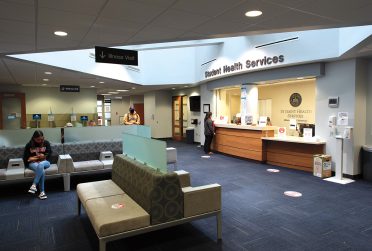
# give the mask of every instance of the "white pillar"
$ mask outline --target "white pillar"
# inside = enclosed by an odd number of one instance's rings
[[[246,115],[250,115],[253,117],[252,124],[256,124],[258,120],[258,90],[257,85],[253,84],[243,84],[241,90],[241,108],[242,124],[246,124],[245,117]]]

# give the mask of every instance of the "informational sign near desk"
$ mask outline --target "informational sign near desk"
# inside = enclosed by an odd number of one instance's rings
[[[95,58],[96,62],[103,63],[117,64],[126,65],[131,65],[138,66],[138,51],[130,50],[118,49],[103,47],[96,46],[95,49]]]

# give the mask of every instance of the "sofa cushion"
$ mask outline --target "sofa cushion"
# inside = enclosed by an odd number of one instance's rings
[[[163,174],[137,161],[123,155],[115,155],[112,171],[112,180],[144,209],[151,215],[151,223],[152,225],[183,218],[182,217],[184,208],[183,201],[183,195],[179,179],[177,173],[171,173]]]
[[[136,229],[145,227],[150,225],[150,215],[125,193],[121,195],[118,195],[87,200],[85,209],[98,236],[101,237]]]
[[[89,160],[87,161],[73,162],[74,168],[74,172],[88,171],[93,170],[103,169],[103,164],[101,161],[97,160]]]
[[[77,185],[77,193],[80,200],[84,205],[87,200],[103,197],[105,197],[124,194],[123,190],[118,186],[111,180],[103,180],[101,181],[91,182],[85,183],[81,183]]]
[[[51,166],[45,170],[45,174],[48,175],[53,175],[58,173],[58,166],[55,164],[51,164]],[[27,177],[34,177],[34,171],[30,170],[32,169],[26,168],[25,168],[24,172],[24,176]]]

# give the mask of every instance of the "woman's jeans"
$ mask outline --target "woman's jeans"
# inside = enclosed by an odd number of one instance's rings
[[[50,166],[50,162],[45,160],[44,161],[38,162],[33,162],[29,164],[28,168],[34,171],[35,173],[35,177],[33,183],[34,184],[36,185],[39,184],[39,188],[42,193],[44,190],[45,173],[45,169],[49,168]]]

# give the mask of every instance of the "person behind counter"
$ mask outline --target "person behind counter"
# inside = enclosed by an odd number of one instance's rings
[[[207,112],[205,117],[204,120],[204,131],[205,137],[204,148],[204,152],[207,154],[212,154],[210,147],[211,143],[212,143],[213,137],[215,133],[212,118],[211,120],[212,114],[211,112]]]
[[[42,200],[47,198],[44,187],[45,175],[45,169],[50,168],[50,159],[52,152],[50,144],[47,140],[44,139],[43,132],[39,130],[36,130],[33,135],[30,141],[25,145],[23,160],[27,168],[32,170],[36,173],[32,184],[28,192],[34,195],[37,191],[37,185],[39,185],[40,192],[39,197]]]
[[[140,117],[135,111],[134,107],[131,106],[129,109],[129,113],[126,113],[124,117],[124,124],[127,125],[139,125],[140,123]]]
[[[272,126],[272,124],[270,118],[271,117],[267,117],[267,120],[266,125],[268,126]]]

